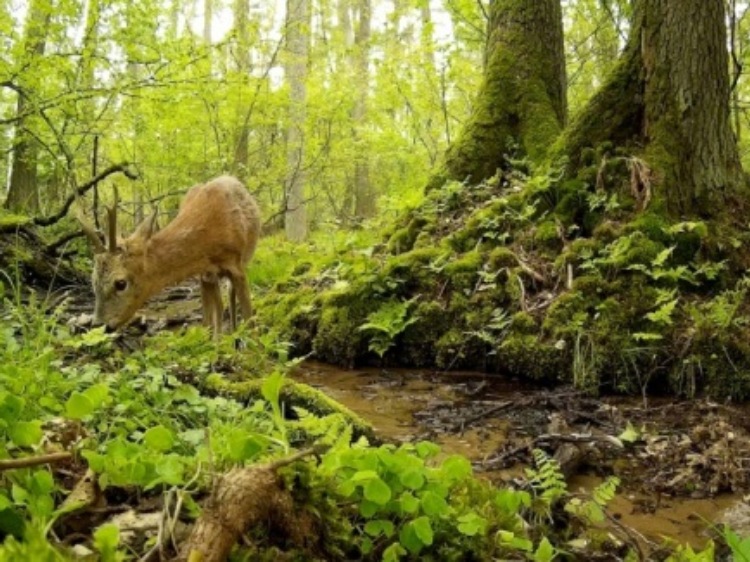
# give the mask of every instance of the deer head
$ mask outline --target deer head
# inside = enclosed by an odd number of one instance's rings
[[[108,234],[106,247],[92,228],[82,221],[83,229],[92,243],[94,251],[94,263],[92,281],[95,297],[94,320],[95,324],[103,324],[109,329],[113,330],[125,324],[151,295],[152,291],[145,270],[149,240],[157,228],[156,221],[158,214],[154,213],[151,217],[143,221],[130,236],[120,240],[117,235],[117,216],[118,194],[115,188],[115,200],[113,205],[107,209]]]

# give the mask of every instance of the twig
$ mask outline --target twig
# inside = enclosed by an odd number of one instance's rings
[[[74,456],[69,452],[61,452],[57,453],[53,453],[31,457],[12,459],[0,459],[0,471],[37,466],[44,464],[60,462],[68,460]]]
[[[452,432],[458,430],[462,431],[469,425],[479,420],[497,413],[511,406],[517,404],[513,401],[504,401],[490,408],[454,424],[451,428]],[[517,405],[521,406],[524,404],[519,404]]]
[[[31,221],[34,225],[41,226],[48,226],[56,223],[62,219],[68,212],[75,199],[82,195],[112,174],[121,173],[132,180],[138,179],[138,174],[131,169],[129,162],[124,162],[109,167],[93,178],[75,189],[73,194],[69,195],[62,207],[57,213],[46,217],[36,217]]]

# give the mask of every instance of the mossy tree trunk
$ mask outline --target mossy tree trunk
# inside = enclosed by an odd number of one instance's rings
[[[14,85],[18,96],[16,114],[17,118],[13,142],[11,172],[8,194],[5,207],[13,211],[32,214],[39,210],[39,202],[37,164],[38,143],[30,130],[29,114],[33,105],[33,98],[35,87],[33,80],[26,78],[19,78],[19,83]],[[52,7],[46,0],[34,0],[29,6],[25,26],[23,44],[24,60],[16,61],[18,68],[32,65],[34,59],[43,56],[45,51]]]
[[[608,81],[583,110],[566,133],[559,145],[569,158],[573,169],[580,163],[580,156],[585,147],[596,147],[606,142],[630,148],[644,158],[653,171],[658,191],[655,195],[675,214],[708,216],[722,213],[729,201],[737,200],[744,187],[737,148],[730,126],[728,59],[724,0],[640,0],[636,3],[632,32],[619,62]]]
[[[500,169],[506,166],[505,156],[511,153],[525,155],[533,161],[540,161],[565,124],[567,107],[562,18],[560,0],[494,0],[490,6],[488,38],[484,79],[476,100],[473,113],[456,142],[447,152],[442,170],[431,180],[430,187],[438,187],[445,179],[468,180],[475,183],[493,176]]]

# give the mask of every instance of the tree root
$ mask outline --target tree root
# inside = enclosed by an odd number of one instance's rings
[[[248,529],[264,524],[278,530],[295,547],[307,550],[315,547],[315,542],[321,535],[316,530],[317,524],[311,513],[298,509],[290,492],[285,487],[277,472],[279,468],[311,455],[316,455],[323,451],[318,448],[311,448],[299,452],[287,458],[260,466],[232,469],[219,479],[204,506],[202,515],[193,528],[175,561],[222,562],[227,559],[233,547]]]

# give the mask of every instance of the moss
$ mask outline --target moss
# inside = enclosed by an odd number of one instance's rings
[[[515,333],[522,334],[535,334],[539,332],[537,322],[532,315],[524,311],[519,311],[514,314],[511,319],[510,329]]]
[[[7,231],[11,231],[16,228],[27,225],[31,223],[31,218],[27,216],[13,214],[6,211],[0,210],[0,230]]]
[[[401,228],[392,234],[387,243],[387,249],[390,254],[399,254],[409,250],[413,247],[414,241],[408,228]]]
[[[350,367],[354,366],[359,358],[365,355],[367,350],[366,341],[363,334],[359,329],[366,319],[367,314],[353,310],[346,306],[335,306],[329,305],[323,309],[315,336],[312,345],[313,351],[318,358],[334,364]]]
[[[624,233],[641,232],[651,240],[659,242],[665,245],[669,244],[671,238],[668,233],[668,229],[670,225],[669,221],[663,216],[655,213],[644,213],[637,216],[625,226]]]
[[[306,274],[313,268],[313,263],[306,261],[302,261],[304,262],[297,263],[294,267],[291,274],[293,278],[302,276]]]
[[[376,439],[371,425],[355,413],[318,390],[305,384],[286,379],[283,384],[280,394],[280,401],[288,406],[284,410],[288,415],[293,412],[292,407],[300,407],[320,416],[338,414],[344,417],[346,421],[352,425],[356,436],[364,436],[371,440]],[[261,391],[264,379],[257,379],[238,381],[230,381],[218,374],[208,375],[204,383],[204,387],[208,392],[228,397],[245,403],[251,400],[264,399]]]
[[[553,345],[542,341],[535,335],[525,335],[513,333],[504,340],[497,348],[497,358],[500,368],[511,375],[538,380],[558,381],[567,379],[570,371],[569,358],[563,349],[558,349]]]
[[[424,231],[419,233],[414,243],[414,249],[419,249],[433,247],[434,245],[434,240],[429,232]]]
[[[400,337],[396,354],[399,358],[399,362],[405,366],[420,367],[430,367],[435,365],[436,359],[436,344],[450,327],[452,323],[450,314],[436,302],[420,302],[415,308],[413,315],[417,320],[408,326]]]
[[[506,268],[516,267],[518,264],[518,259],[514,252],[510,248],[503,246],[499,246],[491,251],[488,257],[488,264],[491,270],[495,271]]]
[[[472,290],[476,285],[479,273],[485,263],[485,259],[482,253],[476,250],[473,250],[464,254],[457,258],[448,262],[444,269],[444,274],[449,277],[452,287],[457,290]]]
[[[599,223],[593,231],[593,237],[604,243],[609,243],[620,237],[623,233],[623,225],[617,221],[609,220],[604,220]]]
[[[537,246],[541,248],[556,251],[562,250],[563,243],[558,234],[558,225],[553,221],[546,220],[538,224],[534,230],[534,240]]]
[[[454,327],[443,334],[437,341],[435,345],[436,356],[435,357],[435,363],[438,368],[445,369],[457,368],[457,365],[461,367],[466,356],[464,345],[467,338],[462,331]]]

